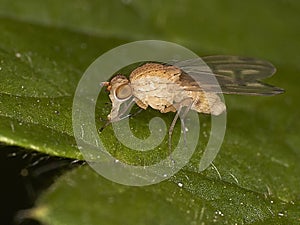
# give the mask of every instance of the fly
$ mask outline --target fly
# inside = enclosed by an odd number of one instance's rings
[[[106,124],[101,130],[110,123],[118,121],[126,117],[127,110],[135,103],[142,109],[152,108],[158,110],[162,113],[173,112],[177,112],[169,129],[169,147],[171,150],[171,138],[173,130],[179,115],[184,128],[184,117],[190,109],[200,113],[219,115],[226,110],[226,106],[221,100],[218,94],[261,95],[276,95],[284,92],[283,89],[259,81],[265,78],[270,77],[276,72],[276,68],[270,63],[266,61],[248,57],[232,56],[209,56],[200,58],[209,66],[199,66],[199,61],[195,59],[172,63],[172,65],[156,63],[147,63],[137,68],[131,72],[129,79],[123,75],[117,75],[112,78],[110,82],[103,82],[102,85],[107,87],[112,104],[112,108]]]

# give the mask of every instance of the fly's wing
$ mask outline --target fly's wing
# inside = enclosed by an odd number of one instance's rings
[[[253,58],[236,56],[211,56],[203,57],[201,59],[195,59],[172,63],[173,65],[180,68],[183,72],[180,77],[180,84],[186,90],[193,91],[202,90],[210,92],[229,94],[258,95],[276,95],[284,92],[284,90],[261,82],[260,80],[272,76],[276,70],[272,64],[266,61]]]

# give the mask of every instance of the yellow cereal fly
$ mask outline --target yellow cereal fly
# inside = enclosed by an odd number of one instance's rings
[[[196,65],[193,60],[172,63],[172,65],[156,63],[147,63],[133,70],[128,78],[122,75],[117,75],[112,78],[110,82],[103,82],[102,85],[107,87],[112,104],[111,112],[108,116],[108,123],[115,122],[123,118],[125,113],[134,102],[141,108],[145,109],[149,106],[163,113],[172,112],[177,112],[175,117],[169,129],[169,148],[173,129],[183,107],[186,107],[184,115],[190,110],[194,110],[200,113],[218,115],[226,110],[225,104],[220,99],[217,93],[231,94],[254,95],[274,95],[283,93],[283,89],[263,83],[259,80],[272,76],[276,70],[272,64],[266,61],[253,58],[236,56],[212,56],[202,57],[202,60],[209,66],[210,70],[204,67],[199,68],[199,64]],[[210,81],[212,76],[216,78],[219,84]],[[121,111],[121,105],[126,102],[127,104]]]

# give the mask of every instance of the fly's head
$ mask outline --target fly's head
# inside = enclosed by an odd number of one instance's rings
[[[112,122],[120,120],[120,116],[122,116],[122,114],[121,105],[131,98],[132,96],[132,88],[129,81],[125,76],[121,75],[116,75],[116,76],[112,78],[110,82],[103,82],[102,85],[107,87],[107,89],[110,93],[109,96],[112,103],[112,107],[111,112],[108,116],[108,120]]]

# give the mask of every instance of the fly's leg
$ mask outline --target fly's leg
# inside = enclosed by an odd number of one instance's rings
[[[130,118],[134,117],[143,111],[143,110],[141,107],[140,109],[132,114],[129,114],[129,116]]]
[[[135,102],[134,98],[132,98],[128,104],[125,104],[124,108],[122,110],[119,114],[118,117],[115,118],[110,121],[112,122],[116,122],[127,118],[131,116],[131,114],[124,115],[128,110],[129,109],[130,109]]]
[[[124,106],[122,110],[117,117],[111,119],[106,121],[106,122],[99,130],[100,134],[104,129],[104,128],[108,126],[110,124],[114,122],[116,122],[127,118],[131,116],[131,114],[125,115],[124,117],[124,115],[128,110],[135,102],[134,98],[132,98],[129,103]]]
[[[187,146],[186,135],[185,119],[185,118],[187,115],[189,111],[194,103],[195,102],[190,102],[190,103],[186,108],[182,116],[180,116],[181,123],[183,128],[184,140],[184,144],[185,148]]]
[[[188,99],[185,99],[179,103],[175,103],[177,104],[174,106],[178,105],[178,107],[175,107],[178,109],[174,118],[170,126],[168,134],[169,134],[168,143],[168,145],[170,153],[172,152],[172,134],[176,123],[181,112],[183,107],[187,107],[186,108],[184,111],[182,116],[180,116],[181,123],[182,123],[184,138],[184,143],[186,147],[186,133],[185,124],[184,120],[188,112],[191,108],[193,104],[193,102],[191,98],[186,98]]]
[[[146,110],[148,108],[148,104],[147,104],[143,102],[139,99],[135,97],[134,100],[138,107],[140,107],[140,109],[133,113],[130,113],[129,115],[130,119],[132,117],[134,117],[138,114],[144,110]]]
[[[179,107],[179,109],[178,109],[174,118],[170,126],[168,133],[169,137],[168,135],[168,144],[169,152],[171,155],[172,149],[172,135],[176,122],[178,119],[180,112],[182,108],[183,107]]]

